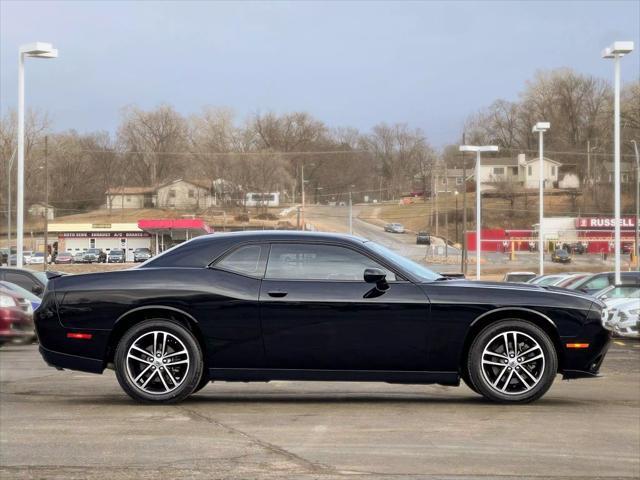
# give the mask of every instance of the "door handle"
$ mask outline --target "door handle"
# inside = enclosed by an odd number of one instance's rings
[[[286,296],[288,292],[283,291],[279,290],[274,290],[276,291],[269,291],[268,294],[271,297],[277,298],[281,298]]]

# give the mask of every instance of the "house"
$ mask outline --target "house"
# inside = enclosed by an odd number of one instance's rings
[[[193,180],[178,179],[153,187],[120,187],[110,188],[106,193],[106,208],[124,209],[161,208],[194,209],[204,209],[216,204],[215,198],[212,194],[212,187],[211,182],[204,180]]]
[[[613,162],[603,162],[597,174],[597,183],[613,183],[614,177],[615,175]],[[634,181],[635,173],[634,165],[630,162],[620,162],[620,178],[621,184],[631,183]]]
[[[152,187],[115,187],[107,190],[106,194],[106,201],[105,206],[109,209],[134,209],[151,208],[155,207],[155,189]]]
[[[45,217],[49,220],[53,220],[55,216],[55,210],[53,206],[43,203],[39,202],[31,205],[28,210],[29,214],[35,217]]]
[[[480,176],[481,183],[493,183],[510,182],[522,185],[526,188],[538,188],[539,184],[539,158],[537,157],[527,160],[525,154],[519,154],[516,158],[510,157],[486,158],[481,161]],[[558,181],[560,162],[544,157],[543,162],[545,188],[553,188]]]
[[[437,193],[444,193],[458,191],[462,191],[464,183],[463,170],[461,169],[444,169],[435,174],[435,180],[437,187]],[[473,171],[469,170],[467,172],[467,178],[471,175]]]
[[[207,181],[178,179],[156,187],[156,207],[163,208],[191,209],[195,208],[202,209],[207,208],[215,204],[214,198],[211,194],[212,186],[211,182]]]

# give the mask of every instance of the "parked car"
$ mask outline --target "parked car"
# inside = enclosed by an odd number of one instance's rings
[[[623,242],[621,245],[621,253],[625,254],[629,254],[632,252],[633,248],[633,243],[631,242]]]
[[[636,298],[617,305],[614,308],[612,322],[614,334],[624,337],[633,338],[640,338],[640,302]]]
[[[19,342],[24,343],[33,341],[35,338],[35,332],[33,320],[33,310],[30,302],[13,291],[0,287],[0,345],[10,342]]]
[[[9,257],[10,253],[10,249],[6,248],[7,249],[3,248],[4,249],[0,249],[0,266],[7,264],[8,266]]]
[[[399,223],[390,223],[385,225],[384,230],[384,231],[392,233],[405,233],[405,229],[403,225]]]
[[[431,238],[429,233],[424,231],[419,231],[416,237],[416,244],[420,244],[429,245],[431,244]]]
[[[125,254],[124,250],[117,249],[113,249],[108,253],[107,258],[107,262],[110,263],[125,263]]]
[[[27,263],[27,264],[32,265],[43,265],[45,261],[45,254],[42,252],[34,252]],[[50,261],[50,259],[48,255],[47,256],[48,264]]]
[[[571,285],[572,285],[589,276],[593,274],[590,273],[574,273],[569,275],[564,279],[558,282],[555,286],[563,288],[566,288],[570,289]]]
[[[73,263],[85,263],[85,252],[83,251],[81,251],[74,254],[73,255]]]
[[[106,263],[106,258],[107,258],[106,254],[102,249],[94,248],[90,248],[84,253],[83,262],[86,263]]]
[[[134,251],[134,262],[143,262],[151,258],[152,256],[151,252],[149,248],[136,248]]]
[[[25,265],[29,264],[29,262],[33,253],[32,251],[23,251],[23,265]],[[9,256],[9,260],[8,265],[11,266],[17,266],[17,253],[13,253]]]
[[[611,285],[615,284],[615,272],[605,272],[590,275],[583,278],[567,287],[572,290],[575,290],[590,294],[593,294]],[[637,271],[633,272],[621,272],[621,284],[636,284],[640,283],[640,272]]]
[[[557,249],[552,253],[551,258],[552,262],[561,263],[569,263],[571,262],[571,258],[567,250],[563,249]]]
[[[569,245],[569,250],[568,248],[569,253],[579,254],[581,255],[585,253],[586,253],[586,245],[581,242],[574,242]]]
[[[503,282],[521,283],[525,283],[537,276],[534,272],[524,271],[526,272],[509,272],[505,274],[503,278]]]
[[[74,263],[74,257],[72,253],[67,251],[65,252],[59,252],[55,258],[54,264],[70,264]]]
[[[544,286],[552,286],[568,277],[568,274],[550,274],[548,275],[537,276],[530,280],[526,282],[526,283]]]
[[[214,380],[241,381],[298,380],[365,381],[457,385],[462,380],[484,397],[501,403],[522,403],[539,399],[550,387],[559,372],[566,379],[597,376],[611,337],[602,324],[603,302],[578,292],[557,292],[533,285],[515,285],[448,279],[376,243],[346,235],[314,232],[263,231],[213,234],[197,237],[165,252],[135,269],[65,276],[52,279],[35,318],[41,353],[48,365],[99,374],[111,364],[124,391],[134,399],[148,403],[179,402]]]
[[[34,311],[40,306],[41,302],[41,298],[18,285],[10,282],[0,280],[0,289],[4,289],[9,290],[18,295],[24,298],[30,302]]]
[[[0,281],[7,281],[18,285],[41,298],[42,294],[50,278],[63,275],[62,273],[54,271],[49,271],[45,272],[26,269],[22,269],[6,267],[0,267]]]

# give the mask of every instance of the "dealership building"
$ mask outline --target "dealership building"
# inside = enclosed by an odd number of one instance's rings
[[[546,248],[547,252],[558,246],[580,242],[585,246],[588,253],[612,253],[614,249],[614,231],[615,219],[611,217],[546,217],[544,221],[543,229]],[[534,224],[532,229],[509,230],[505,229],[481,229],[481,250],[488,252],[526,251],[537,247],[538,237],[538,224]],[[621,243],[631,251],[635,242],[635,230],[638,219],[633,216],[623,216],[621,220]],[[476,231],[467,231],[467,244],[470,251],[476,251]]]
[[[156,254],[178,243],[203,234],[209,233],[213,231],[202,219],[146,219],[133,223],[49,223],[49,232],[52,237],[57,237],[57,252],[67,251],[74,254],[92,248],[97,248],[107,252],[114,249],[122,249],[126,251],[128,261],[133,261],[133,251],[138,248],[148,248]]]

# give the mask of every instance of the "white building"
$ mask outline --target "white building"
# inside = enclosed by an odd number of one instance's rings
[[[106,193],[106,208],[117,209],[134,209],[151,208],[155,207],[156,198],[155,197],[155,189],[152,187],[117,187],[108,189]]]
[[[481,183],[493,183],[510,182],[522,185],[526,188],[538,188],[539,176],[539,158],[537,157],[527,160],[525,154],[520,154],[515,158],[506,157],[490,158],[492,157],[483,158],[481,162],[480,175]],[[553,188],[558,180],[560,163],[554,160],[545,157],[543,161],[545,189]]]
[[[273,192],[269,193],[247,193],[245,197],[245,207],[278,207],[280,204],[279,200],[280,196],[280,192]]]
[[[53,206],[42,203],[34,203],[29,207],[28,212],[31,215],[37,217],[45,217],[46,214],[47,220],[53,220],[55,216],[55,210]]]
[[[157,207],[164,208],[191,209],[195,208],[200,209],[205,209],[215,204],[215,198],[211,194],[211,182],[179,179],[159,186],[155,189]]]

